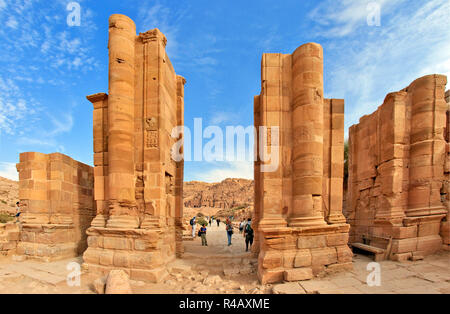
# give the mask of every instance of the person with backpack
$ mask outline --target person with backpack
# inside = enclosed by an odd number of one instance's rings
[[[200,229],[199,233],[201,237],[202,241],[202,246],[208,246],[206,237],[207,227],[206,229],[206,224],[203,224],[203,225]]]
[[[246,247],[246,252],[248,252],[250,244],[250,250],[251,248],[252,247],[254,238],[254,231],[252,227],[251,226],[251,219],[249,218],[247,223],[245,226],[244,232]]]
[[[226,228],[228,240],[228,246],[231,246],[232,244],[233,227],[230,219],[227,219],[226,222]]]
[[[192,238],[195,238],[196,234],[196,218],[195,216],[191,219],[190,224],[192,228]]]

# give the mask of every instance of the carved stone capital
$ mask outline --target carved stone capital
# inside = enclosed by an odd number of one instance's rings
[[[100,101],[102,101],[108,98],[108,95],[105,93],[97,93],[92,95],[86,96],[87,100],[89,100],[92,104],[96,103]]]
[[[156,28],[152,30],[150,30],[144,33],[140,33],[139,36],[143,43],[146,43],[152,41],[157,41],[158,39],[162,41],[164,47],[166,47],[167,43],[167,40],[165,36],[162,32],[158,31],[160,30]]]

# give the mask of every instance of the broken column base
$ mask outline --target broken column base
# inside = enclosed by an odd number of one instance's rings
[[[20,241],[17,246],[16,254],[20,256],[24,256],[29,259],[39,260],[45,262],[55,261],[78,256],[80,251],[79,244],[75,239],[76,235],[76,231],[74,225],[70,224],[23,224],[20,234]]]
[[[262,284],[276,283],[284,281],[299,281],[312,279],[314,277],[336,272],[353,269],[352,262],[353,254],[348,246],[349,228],[349,224],[337,224],[335,225],[327,225],[316,227],[308,227],[261,228],[259,234],[261,241],[261,248],[258,260],[258,276]]]
[[[445,215],[427,215],[429,216],[407,217],[396,223],[389,221],[375,220],[374,225],[364,228],[352,228],[351,235],[353,244],[358,243],[363,243],[369,246],[380,249],[385,250],[385,259],[388,259],[401,262],[411,260],[413,261],[422,259],[426,256],[434,254],[442,249],[446,242],[445,237],[442,236],[442,231],[445,230],[444,223],[441,222]]]
[[[443,242],[440,234],[441,222],[445,215],[433,215],[431,216],[408,217],[403,220],[403,227],[394,227],[393,232],[392,251],[391,249],[390,259],[396,261],[416,260],[421,259],[426,256],[434,254],[442,249]]]
[[[175,259],[176,255],[175,241],[170,239],[170,235],[175,237],[174,231],[165,233],[160,229],[117,229],[92,227],[87,230],[88,238],[88,248],[83,256],[84,262],[83,267],[90,273],[105,275],[114,269],[120,269],[125,271],[129,275],[132,280],[136,280],[154,283],[161,282],[167,275],[165,265],[171,262]]]

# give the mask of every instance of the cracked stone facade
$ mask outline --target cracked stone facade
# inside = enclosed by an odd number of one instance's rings
[[[84,255],[85,266],[92,272],[107,274],[111,269],[124,269],[132,279],[159,282],[166,275],[165,265],[182,254],[182,212],[183,162],[175,162],[171,156],[171,149],[177,140],[171,137],[172,128],[184,125],[184,78],[176,74],[165,49],[167,40],[164,35],[157,29],[136,35],[136,26],[129,17],[115,14],[109,18],[109,94],[97,94],[86,97],[94,104],[94,159],[96,216],[88,230],[88,248]]]
[[[447,78],[441,75],[429,75],[417,79],[409,86],[401,91],[388,94],[383,104],[373,114],[362,117],[359,123],[351,127],[349,133],[349,185],[347,201],[348,220],[351,225],[350,243],[361,243],[386,250],[386,257],[395,260],[419,259],[426,255],[432,254],[449,245],[449,149],[449,135],[448,104],[445,99],[445,89]]]
[[[263,147],[275,154],[277,143],[279,164],[278,170],[267,172],[261,170],[271,162],[264,162],[259,159],[255,162],[255,203],[254,226],[256,234],[255,251],[259,252],[258,267],[258,274],[262,283],[305,280],[323,273],[352,268],[352,254],[348,246],[349,227],[342,213],[344,149],[344,101],[340,99],[324,99],[323,74],[323,49],[319,44],[309,43],[299,47],[293,54],[267,53],[262,56],[262,93],[254,98],[255,125],[258,130],[258,150]],[[279,137],[276,136],[276,127],[279,127]],[[267,127],[267,131],[261,130],[261,126]]]

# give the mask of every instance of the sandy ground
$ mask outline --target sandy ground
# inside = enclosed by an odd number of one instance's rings
[[[401,263],[390,261],[384,261],[380,263],[381,286],[369,287],[365,280],[370,273],[366,266],[373,261],[367,256],[355,255],[353,271],[330,275],[326,277],[302,282],[263,286],[258,283],[256,273],[256,260],[252,254],[245,252],[245,244],[242,235],[235,233],[233,237],[233,245],[228,248],[226,232],[223,225],[208,227],[208,247],[202,247],[200,238],[196,238],[192,241],[185,241],[185,254],[183,259],[171,263],[168,268],[168,275],[162,283],[150,284],[131,280],[133,293],[168,294],[182,293],[187,294],[259,294],[263,293],[334,294],[386,294],[399,293],[414,294],[419,293],[450,294],[450,252],[444,252],[428,257],[421,261]],[[99,277],[83,272],[80,278],[80,286],[73,286],[68,278],[73,269],[66,268],[73,263],[82,263],[82,258],[77,258],[49,263],[45,263],[29,260],[17,263],[10,258],[2,257],[0,261],[0,294],[11,293],[89,294],[96,293],[91,283]]]

